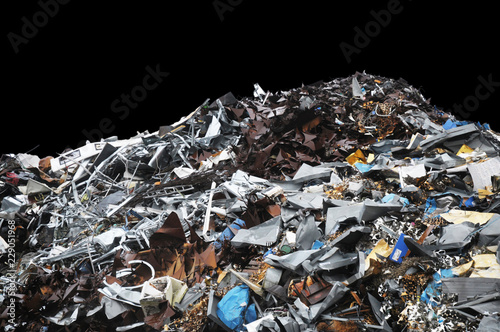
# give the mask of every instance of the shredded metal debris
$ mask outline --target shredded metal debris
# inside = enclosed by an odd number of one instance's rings
[[[266,92],[256,83],[254,96],[238,100],[230,93],[204,104],[175,123],[125,140],[112,137],[44,159],[30,154],[3,154],[0,161],[1,326],[7,331],[241,331],[486,331],[500,321],[500,185],[500,136],[486,124],[463,122],[433,105],[403,79],[396,80],[358,72],[353,76],[274,93]]]

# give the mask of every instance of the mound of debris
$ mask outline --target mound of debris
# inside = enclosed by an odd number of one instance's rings
[[[434,106],[406,82],[358,72],[352,76],[275,93],[266,92],[256,83],[254,96],[238,100],[230,93],[204,104],[174,124],[127,139],[110,138],[67,151],[54,158],[26,154],[4,154],[0,159],[1,295],[1,326],[7,331],[303,331],[499,331],[500,318],[500,136],[486,124],[461,121]]]

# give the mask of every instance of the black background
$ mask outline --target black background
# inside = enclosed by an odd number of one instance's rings
[[[498,18],[491,2],[479,1],[464,4],[456,1],[443,3],[400,0],[401,13],[391,15],[391,22],[380,30],[358,54],[353,54],[349,64],[338,45],[342,42],[354,45],[355,27],[362,29],[374,19],[370,12],[384,10],[391,1],[271,1],[248,0],[190,1],[112,1],[108,3],[72,0],[59,6],[58,12],[40,27],[37,34],[15,52],[8,35],[14,33],[22,36],[23,16],[30,22],[41,9],[39,1],[25,0],[22,4],[11,2],[2,4],[2,113],[0,153],[17,153],[30,151],[42,157],[49,155],[55,156],[69,146],[73,148],[86,139],[83,131],[97,129],[102,118],[109,118],[116,130],[104,135],[128,138],[140,131],[156,131],[159,126],[171,124],[192,111],[208,98],[212,101],[230,90],[237,97],[252,96],[254,82],[272,92],[287,90],[318,81],[348,76],[360,71],[397,79],[401,77],[417,88],[435,105],[446,110],[474,93],[481,75],[500,82],[498,66]],[[146,66],[157,67],[170,75],[122,120],[110,110],[112,102],[142,83]],[[470,120],[490,123],[494,130],[499,130],[499,121],[495,118],[499,103],[500,91],[494,91],[471,115]]]

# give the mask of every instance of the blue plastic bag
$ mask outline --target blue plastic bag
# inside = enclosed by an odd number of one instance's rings
[[[257,320],[257,316],[256,307],[255,303],[251,303],[253,304],[249,305],[245,314],[245,324],[248,324],[256,320]]]
[[[245,322],[245,314],[250,300],[249,287],[245,285],[241,285],[235,287],[228,292],[217,305],[217,315],[222,322],[228,327],[235,331],[239,331],[243,329],[243,325]]]
[[[226,227],[222,233],[220,235],[216,241],[214,241],[214,245],[217,250],[221,248],[224,241],[230,241],[234,236],[233,232],[232,231],[229,227]],[[238,218],[229,226],[234,229],[239,230],[243,227],[247,226],[246,225],[245,221],[242,220]]]

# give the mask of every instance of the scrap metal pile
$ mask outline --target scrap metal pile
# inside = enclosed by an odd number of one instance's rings
[[[62,153],[56,158],[24,154],[4,154],[0,159],[1,241],[1,326],[7,331],[273,331],[499,331],[500,319],[500,136],[485,124],[461,121],[435,107],[407,82],[358,72],[353,76],[274,93],[266,92],[256,83],[253,97],[237,99],[230,93],[203,105],[174,124],[124,140],[113,137]],[[6,255],[15,247],[15,259]]]

